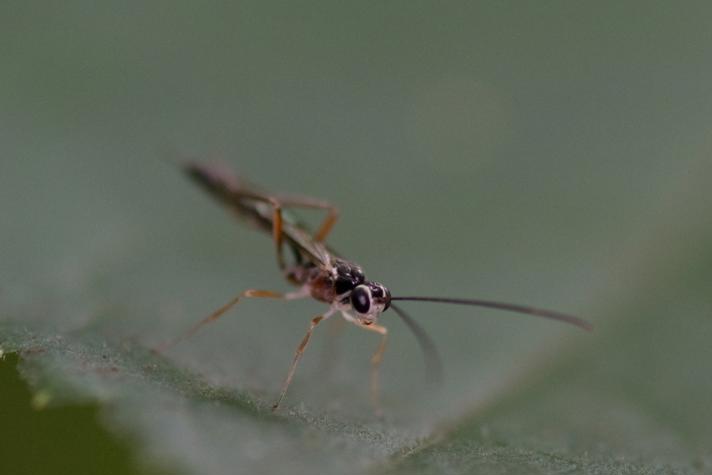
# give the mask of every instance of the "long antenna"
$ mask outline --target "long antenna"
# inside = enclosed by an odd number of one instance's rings
[[[492,308],[551,319],[571,324],[588,331],[593,331],[593,325],[587,321],[577,317],[553,311],[523,305],[476,299],[445,298],[435,297],[407,296],[409,297],[391,297],[391,301],[419,301],[474,306]]]
[[[392,304],[390,307],[400,317],[415,336],[423,352],[426,370],[426,379],[429,384],[438,384],[442,382],[443,376],[443,367],[439,353],[432,339],[428,336],[426,331],[411,317],[397,305]]]

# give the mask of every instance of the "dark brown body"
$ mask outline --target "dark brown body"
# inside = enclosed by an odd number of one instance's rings
[[[246,220],[255,227],[272,235],[276,250],[278,264],[288,281],[298,287],[296,291],[286,293],[254,289],[245,290],[193,326],[183,335],[163,347],[166,348],[194,334],[204,325],[218,319],[243,298],[268,298],[289,300],[310,297],[330,305],[326,311],[312,318],[307,332],[298,347],[278,399],[272,409],[277,408],[284,397],[298,363],[316,326],[333,315],[340,314],[350,323],[381,336],[381,342],[372,357],[371,394],[374,405],[378,409],[378,371],[385,347],[388,332],[386,327],[378,323],[380,315],[391,307],[416,337],[424,352],[428,372],[439,379],[441,364],[433,343],[421,327],[392,301],[402,300],[436,302],[494,308],[543,317],[570,323],[589,330],[590,324],[576,317],[534,307],[477,299],[391,296],[390,292],[384,285],[367,279],[359,266],[340,257],[323,242],[338,218],[338,211],[330,203],[309,197],[268,194],[238,178],[228,171],[219,167],[190,162],[184,167],[188,175],[237,216]],[[320,226],[315,232],[286,213],[283,208],[323,209],[327,213]],[[283,253],[285,248],[289,249],[293,258],[287,263]]]
[[[307,286],[311,297],[319,301],[332,304],[338,296],[364,281],[360,267],[341,258],[336,258],[336,253],[323,243],[314,240],[312,230],[282,209],[281,214],[280,236],[282,241],[291,251],[294,263],[288,265],[279,262],[289,283],[299,286]],[[274,207],[280,207],[284,203],[291,204],[297,202],[295,197],[271,195],[264,192],[233,175],[228,171],[200,164],[190,164],[187,169],[191,178],[199,184],[215,198],[230,209],[239,217],[246,220],[255,227],[267,233],[273,233],[275,228]],[[298,202],[303,205],[305,199],[310,201],[308,207],[327,208],[327,204],[313,199],[299,197]]]

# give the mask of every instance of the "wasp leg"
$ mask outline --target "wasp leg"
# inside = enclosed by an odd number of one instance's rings
[[[302,357],[305,350],[309,342],[315,327],[324,320],[330,317],[333,312],[333,309],[324,314],[316,316],[311,320],[310,325],[305,335],[296,350],[286,378],[283,384],[279,397],[272,407],[272,412],[276,411],[281,403],[294,376],[297,365]]]
[[[324,241],[332,229],[339,216],[339,211],[337,207],[327,201],[309,197],[301,196],[282,196],[273,198],[284,206],[295,208],[318,209],[327,211],[327,214],[321,223],[318,229],[313,236],[314,240],[320,242]]]
[[[195,334],[204,326],[217,320],[244,298],[269,298],[287,300],[302,298],[308,296],[304,292],[296,291],[298,292],[283,293],[266,290],[249,289],[242,292],[220,307],[190,327],[187,331],[175,338],[161,344],[153,350],[158,353],[163,352]]]
[[[295,207],[327,210],[327,214],[319,228],[312,237],[319,242],[323,241],[329,233],[338,218],[338,209],[327,201],[309,197],[292,195],[271,195],[254,189],[250,185],[228,171],[221,167],[197,163],[186,163],[185,170],[189,175],[218,199],[233,209],[238,215],[245,212],[245,205],[244,200],[252,200],[268,204],[272,207],[272,232],[277,252],[277,260],[281,269],[286,268],[282,252],[283,235],[282,230],[283,226],[282,207]]]
[[[296,208],[319,209],[327,210],[327,214],[319,228],[314,234],[314,239],[319,242],[323,241],[330,232],[338,218],[338,209],[328,202],[308,197],[300,197],[290,196],[280,197],[268,195],[263,195],[251,193],[243,193],[242,196],[248,198],[258,200],[269,204],[272,208],[272,234],[275,246],[278,266],[283,271],[286,267],[283,250],[283,222],[282,209],[286,207]]]
[[[318,230],[314,233],[313,237],[316,241],[321,242],[325,239],[338,219],[338,209],[328,202],[307,197],[285,197],[265,196],[259,198],[271,205],[273,210],[273,217],[272,232],[276,250],[278,264],[280,269],[284,270],[286,266],[283,253],[283,235],[282,231],[283,227],[283,222],[282,209],[285,207],[315,209],[322,209],[327,211],[327,215],[322,222]]]
[[[283,224],[281,203],[273,198],[269,198],[269,202],[273,208],[273,223],[272,230],[274,243],[275,243],[278,265],[281,270],[285,270],[286,266],[283,253],[282,224]]]
[[[380,366],[382,361],[386,346],[388,331],[386,327],[376,324],[372,324],[370,325],[360,325],[361,328],[378,333],[382,336],[381,342],[371,357],[370,393],[372,404],[377,415],[381,415],[382,413],[380,401]]]

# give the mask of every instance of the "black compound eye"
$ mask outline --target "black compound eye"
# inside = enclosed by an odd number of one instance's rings
[[[371,305],[371,296],[368,288],[363,285],[358,285],[351,293],[351,303],[354,309],[359,313],[363,314],[368,313]]]

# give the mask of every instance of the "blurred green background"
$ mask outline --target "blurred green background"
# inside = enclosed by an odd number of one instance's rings
[[[24,414],[39,395],[48,395],[50,411],[86,409],[86,441],[106,437],[116,445],[115,473],[146,473],[161,469],[191,473],[272,473],[290,464],[291,473],[384,471],[450,473],[551,473],[710,473],[712,462],[711,364],[712,200],[712,6],[707,2],[120,2],[1,2],[0,16],[0,348],[23,358],[2,363],[0,411],[5,433],[30,431]],[[330,243],[397,294],[483,297],[554,308],[586,317],[597,326],[592,335],[545,321],[482,310],[412,303],[406,307],[440,345],[448,374],[439,391],[424,387],[421,356],[408,330],[389,313],[382,316],[392,335],[383,370],[386,420],[373,418],[367,391],[369,357],[378,340],[351,327],[341,335],[321,327],[298,372],[282,418],[271,419],[260,407],[272,401],[310,317],[323,308],[314,302],[251,302],[160,359],[146,352],[245,288],[285,289],[268,238],[243,227],[188,183],[166,158],[187,157],[223,162],[271,190],[314,195],[338,204],[341,216]],[[60,458],[44,457],[37,446],[10,437],[0,448],[2,473],[62,472],[62,464],[84,459],[83,442],[62,436],[59,423],[31,434],[52,440]],[[38,461],[25,472],[18,460]]]

